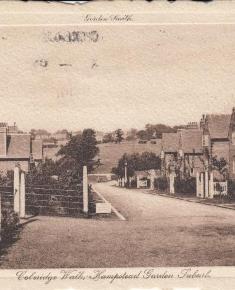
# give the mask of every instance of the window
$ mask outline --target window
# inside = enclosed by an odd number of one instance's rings
[[[232,132],[232,144],[235,145],[235,132]]]

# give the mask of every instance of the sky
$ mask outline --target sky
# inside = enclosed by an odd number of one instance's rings
[[[146,123],[163,123],[171,126],[200,120],[203,113],[230,113],[235,105],[235,25],[148,25],[135,25],[75,26],[0,27],[0,74],[1,78],[0,87],[0,122],[16,123],[20,129],[28,131],[32,128],[42,128],[53,131],[65,128],[69,130],[77,130],[90,127],[102,131],[109,131],[118,128],[128,129],[133,128],[142,129]],[[59,32],[63,35],[67,32],[77,31],[90,32],[95,30],[99,36],[97,43],[87,40],[83,42],[53,42],[49,40]]]

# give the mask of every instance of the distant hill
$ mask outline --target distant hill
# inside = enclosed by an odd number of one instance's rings
[[[124,153],[132,154],[133,153],[141,153],[146,151],[148,152],[152,152],[160,156],[161,148],[160,142],[155,143],[157,144],[152,144],[149,142],[145,144],[138,144],[138,142],[134,141],[128,141],[130,142],[125,142],[118,144],[112,143],[100,144],[98,145],[100,150],[99,157],[100,158],[103,165],[96,169],[95,173],[110,173],[112,168],[112,167],[117,166],[116,165],[118,161]]]

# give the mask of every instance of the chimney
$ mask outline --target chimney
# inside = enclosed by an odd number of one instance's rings
[[[6,156],[7,154],[7,127],[3,126],[5,127],[0,127],[0,156]]]

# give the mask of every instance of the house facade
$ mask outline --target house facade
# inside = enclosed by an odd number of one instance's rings
[[[227,164],[228,174],[230,179],[235,180],[235,109],[234,107],[231,114],[211,114],[203,115],[198,126],[195,122],[188,124],[184,129],[180,129],[175,133],[162,133],[162,153],[161,153],[163,172],[168,173],[174,171],[178,168],[182,174],[189,176],[196,176],[197,172],[202,172],[206,170],[210,167],[213,158],[220,160],[221,158],[225,160]],[[219,174],[215,170],[215,177],[220,178]]]
[[[196,176],[196,173],[202,171],[204,166],[203,159],[202,133],[202,132],[196,125],[194,128],[190,127],[186,127],[185,129],[180,129],[175,133],[162,133],[162,152],[161,156],[162,160],[162,166],[164,169],[164,174],[168,175],[169,174],[178,170],[181,175]]]
[[[235,180],[235,108],[233,108],[232,115],[231,114],[231,119],[229,131],[229,141],[230,139],[229,146],[229,177],[233,180]]]
[[[42,142],[39,140],[32,140],[31,135],[26,133],[19,133],[15,126],[14,129],[6,123],[0,123],[0,172],[4,174],[5,173],[10,170],[13,170],[16,164],[20,165],[22,169],[28,173],[30,166],[32,163],[36,164],[42,161]]]

